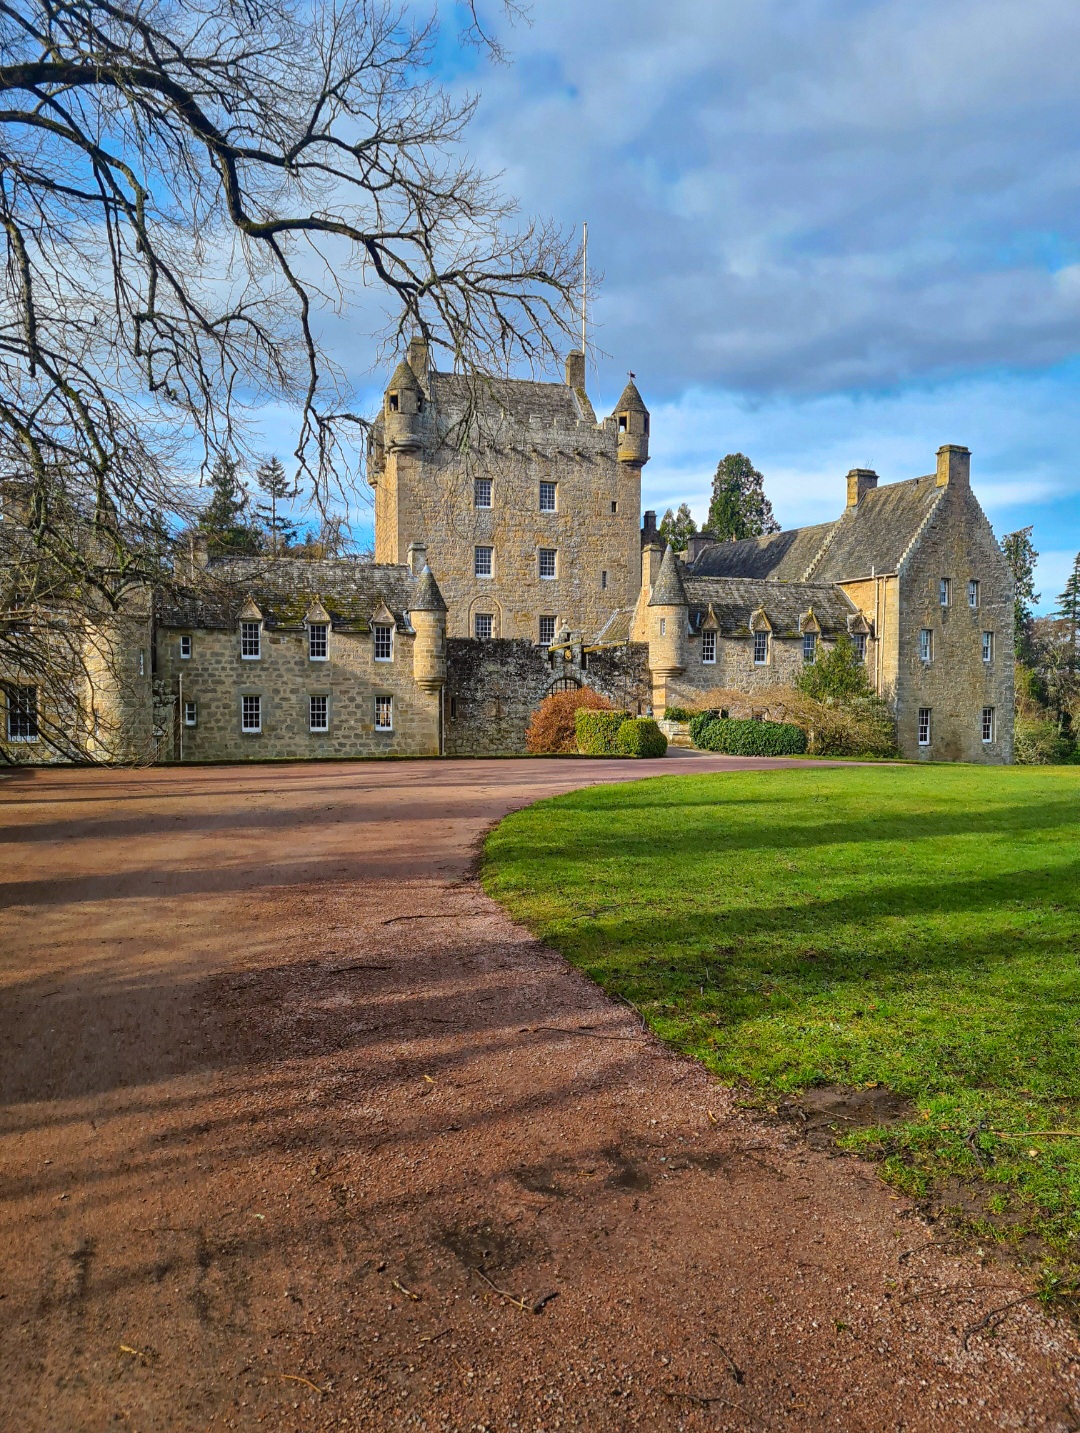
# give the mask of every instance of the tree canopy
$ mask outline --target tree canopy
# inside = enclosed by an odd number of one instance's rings
[[[1033,544],[1032,537],[1033,529],[1030,525],[1003,537],[1001,547],[1015,586],[1014,605],[1014,643],[1017,659],[1030,664],[1032,653],[1033,607],[1040,599],[1034,585],[1035,565],[1039,555]]]
[[[697,526],[686,503],[682,503],[676,512],[671,507],[665,512],[658,529],[661,540],[676,552],[682,552],[686,550],[689,538],[697,532]]]
[[[713,482],[712,495],[706,528],[717,540],[742,539],[780,531],[780,524],[776,521],[771,504],[764,491],[764,478],[745,454],[727,454],[718,464]]]

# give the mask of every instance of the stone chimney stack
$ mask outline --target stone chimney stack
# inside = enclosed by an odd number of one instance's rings
[[[418,380],[422,383],[426,383],[429,375],[430,355],[427,340],[422,336],[414,336],[409,343],[407,355],[407,362]]]
[[[409,544],[406,561],[411,574],[415,579],[422,574],[427,564],[427,546],[420,542],[415,541]]]
[[[938,449],[937,456],[936,482],[938,487],[951,486],[966,487],[970,486],[970,450],[964,446],[948,444]]]
[[[574,349],[568,352],[565,362],[565,385],[571,388],[584,390],[586,386],[586,368],[585,355],[579,350]]]
[[[709,532],[700,532],[691,535],[688,539],[686,554],[686,560],[689,565],[693,564],[705,549],[714,544],[715,540]]]
[[[641,534],[641,543],[643,547],[650,544],[659,543],[659,538],[656,511],[648,510],[643,515]]]
[[[879,481],[878,475],[873,470],[863,469],[851,469],[847,475],[847,505],[849,509],[858,505],[865,493],[876,489]]]
[[[665,549],[658,541],[646,543],[642,550],[642,586],[650,592],[657,579],[661,567]]]

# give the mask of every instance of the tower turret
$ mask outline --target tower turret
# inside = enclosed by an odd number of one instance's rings
[[[689,641],[688,626],[689,604],[675,553],[669,545],[665,553],[648,602],[648,626],[649,664],[653,680],[653,707],[656,712],[666,709],[669,700],[668,684],[686,669],[689,661]]]
[[[421,423],[424,401],[424,394],[413,368],[404,358],[397,366],[386,391],[384,399],[384,421],[385,445],[390,451],[403,452],[415,451],[422,446]]]
[[[446,621],[447,607],[430,568],[425,565],[417,581],[415,593],[409,607],[409,618],[416,635],[414,645],[414,680],[422,690],[437,692],[446,682]]]
[[[649,425],[649,413],[631,376],[612,414],[617,426],[618,443],[617,452],[618,460],[641,468],[648,461]]]

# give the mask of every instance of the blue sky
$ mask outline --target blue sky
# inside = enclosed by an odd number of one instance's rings
[[[836,514],[848,467],[870,465],[887,481],[930,471],[941,442],[971,447],[974,485],[999,533],[1033,522],[1044,605],[1058,592],[1080,543],[1077,392],[1080,375],[1080,232],[1076,225],[1080,164],[1080,14],[1071,0],[708,0],[536,0],[529,24],[500,30],[513,52],[510,65],[492,65],[444,33],[438,60],[445,81],[482,93],[468,147],[530,214],[551,215],[569,227],[589,220],[591,257],[606,276],[595,310],[589,382],[599,407],[611,405],[631,368],[653,413],[653,457],[644,474],[644,504],[661,509],[684,499],[703,517],[713,468],[722,454],[741,449],[755,460],[784,527]],[[369,385],[358,349],[346,357],[358,387]]]

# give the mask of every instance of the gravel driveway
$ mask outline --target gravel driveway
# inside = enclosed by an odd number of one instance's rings
[[[694,1064],[665,1053],[636,1022],[488,902],[470,875],[477,840],[506,811],[556,790],[653,773],[780,764],[684,755],[676,762],[464,761],[16,773],[0,776],[4,849],[0,957],[0,1428],[16,1433],[236,1429],[621,1430],[1060,1430],[1080,1428],[1078,1343],[1036,1308],[1006,1267],[953,1251],[863,1164],[816,1152],[786,1130],[756,1123]]]

